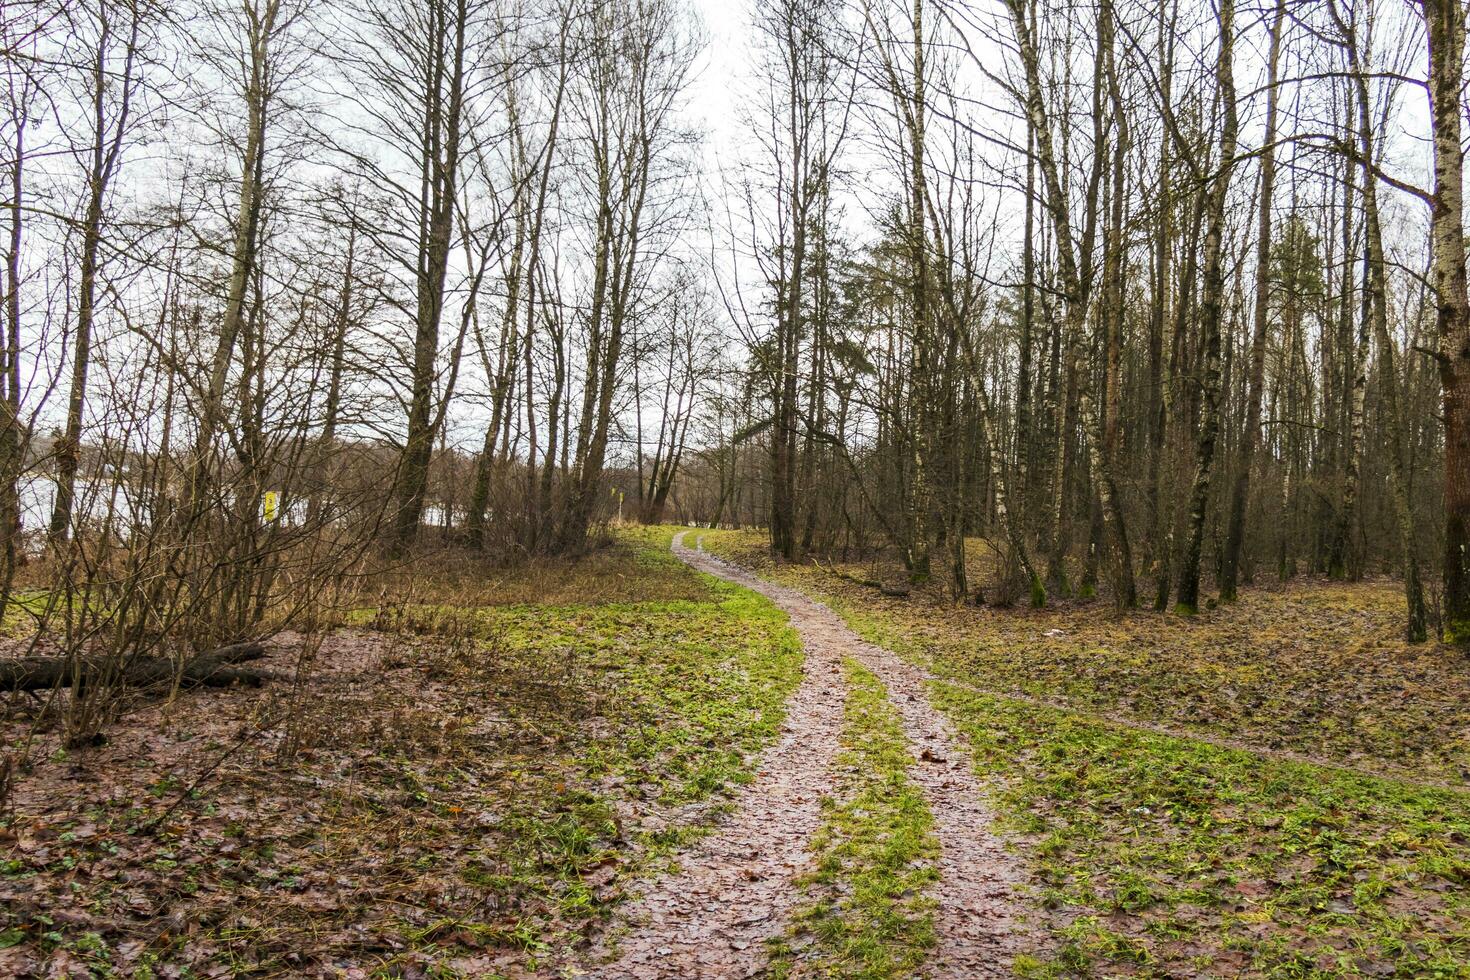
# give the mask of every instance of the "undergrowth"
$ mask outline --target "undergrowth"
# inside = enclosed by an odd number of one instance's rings
[[[1470,978],[1470,794],[1428,790],[1092,721],[1070,712],[1047,710],[940,682],[933,686],[938,706],[950,714],[970,743],[977,769],[1005,788],[996,797],[1010,829],[1025,839],[1058,943],[1054,956],[1024,964],[1030,976],[1261,976],[1285,979],[1360,976]]]
[[[260,691],[195,692],[125,720],[108,747],[74,761],[61,754],[19,783],[17,813],[0,827],[0,973],[74,975],[297,975],[351,964],[376,975],[490,976],[557,959],[599,924],[635,878],[658,872],[673,849],[703,833],[777,731],[801,672],[801,645],[782,614],[764,599],[690,571],[668,553],[670,531],[637,530],[584,565],[544,565],[529,576],[555,603],[528,602],[535,588],[498,579],[495,604],[454,576],[355,613],[357,628],[330,640],[297,682]],[[106,779],[66,779],[77,761]]]

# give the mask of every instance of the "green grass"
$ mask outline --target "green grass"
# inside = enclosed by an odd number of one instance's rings
[[[812,844],[817,857],[817,868],[801,885],[807,897],[789,936],[776,947],[772,972],[783,977],[800,965],[802,975],[877,979],[913,976],[935,939],[932,901],[924,892],[937,878],[938,844],[929,810],[920,789],[906,775],[913,761],[897,714],[877,676],[850,659],[843,666],[848,687],[841,752],[837,760],[839,778],[833,795],[823,800],[823,823]]]
[[[477,631],[524,657],[544,653],[548,677],[558,670],[574,672],[581,711],[595,717],[601,737],[573,737],[558,758],[546,758],[523,772],[521,800],[484,845],[464,856],[464,879],[530,911],[514,920],[511,939],[531,952],[545,951],[570,938],[545,930],[551,920],[593,920],[624,893],[622,887],[590,887],[586,878],[616,866],[616,881],[654,872],[672,851],[702,833],[719,806],[718,797],[751,778],[754,758],[779,730],[786,700],[799,682],[802,660],[801,642],[780,611],[755,593],[698,575],[698,586],[709,598],[561,605],[524,604],[475,610]],[[667,552],[667,536],[650,536],[634,542],[632,577],[644,573],[661,591],[690,571]],[[619,824],[613,801],[631,797],[644,805],[676,811],[681,806],[713,800],[715,806],[651,830]],[[547,704],[523,707],[506,700],[500,711],[547,713]]]
[[[33,637],[36,631],[38,620],[57,611],[51,608],[53,600],[50,593],[41,589],[21,589],[12,593],[9,603],[4,610],[3,622],[0,622],[0,636],[17,639]]]
[[[936,673],[994,693],[1034,696],[1082,711],[1117,714],[1217,738],[1230,739],[1384,773],[1435,781],[1470,783],[1470,674],[1463,654],[1447,645],[1404,642],[1402,587],[1385,580],[1351,583],[1304,579],[1280,588],[1248,587],[1236,601],[1189,616],[1139,611],[1118,615],[1109,602],[1065,603],[1046,609],[1008,608],[955,606],[941,590],[917,591],[908,600],[890,600],[806,565],[772,563],[758,532],[703,532],[704,547],[826,601],[859,634]],[[870,578],[886,574],[855,562],[844,568]],[[880,561],[890,581],[898,572]]]
[[[387,685],[356,684],[314,692],[301,708],[320,733],[290,765],[296,778],[318,784],[307,796],[280,779],[279,764],[267,754],[237,775],[216,778],[178,807],[155,839],[134,836],[194,775],[166,769],[145,752],[121,775],[138,786],[118,793],[104,783],[83,783],[32,822],[48,835],[87,820],[96,833],[76,844],[0,852],[7,880],[22,885],[32,900],[0,914],[0,942],[33,952],[41,963],[64,955],[113,960],[120,975],[142,967],[119,952],[138,945],[127,932],[50,923],[24,909],[84,905],[104,923],[135,921],[123,882],[146,868],[151,890],[203,922],[184,943],[149,946],[153,969],[206,965],[233,973],[295,974],[314,964],[351,962],[379,972],[428,967],[433,976],[481,975],[452,964],[496,950],[516,950],[529,961],[572,946],[620,901],[634,881],[665,869],[673,850],[704,833],[778,731],[804,662],[799,637],[771,602],[692,571],[668,553],[670,530],[631,532],[588,564],[539,570],[557,604],[469,605],[455,589],[356,617],[385,629]],[[208,715],[210,693],[192,693],[172,707],[171,731],[188,740],[191,712]],[[222,838],[219,812],[233,814]],[[304,887],[314,896],[309,905],[295,898]],[[32,823],[10,828],[24,837]]]
[[[1470,978],[1470,795],[1423,789],[1105,724],[1068,712],[1046,710],[937,681],[935,698],[970,741],[977,769],[1005,786],[996,799],[1011,830],[1025,838],[1057,944],[1051,957],[1023,963],[1023,972],[1035,976],[1185,975],[1320,978],[1360,976]]]
[[[1461,660],[1440,646],[1407,646],[1398,637],[1402,598],[1389,583],[1303,583],[1281,590],[1250,590],[1239,603],[1186,618],[1141,612],[1118,617],[1100,603],[1031,610],[957,609],[918,593],[908,601],[888,601],[812,568],[770,563],[756,534],[711,531],[704,547],[825,600],[856,632],[935,672],[935,699],[973,746],[977,771],[996,788],[994,805],[1021,846],[1043,904],[1048,952],[1017,964],[1031,976],[1265,977],[1280,980],[1365,976],[1470,978],[1470,795],[1352,771],[1355,764],[1431,780],[1457,778],[1465,772],[1470,693]],[[1314,766],[1098,719],[1093,711],[1108,711],[1254,745],[1307,751],[1342,766]],[[1048,709],[1005,696],[1013,692],[1067,703],[1076,710]]]

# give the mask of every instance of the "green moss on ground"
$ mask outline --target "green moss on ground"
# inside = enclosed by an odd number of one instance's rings
[[[970,742],[979,774],[997,789],[994,803],[1028,864],[1045,908],[1044,954],[1024,959],[1018,971],[1031,976],[1264,977],[1287,980],[1364,976],[1470,978],[1470,792],[1424,788],[1412,781],[1464,778],[1470,687],[1460,658],[1443,646],[1407,646],[1399,637],[1402,598],[1391,584],[1309,582],[1275,591],[1250,590],[1235,604],[1189,617],[1140,613],[1119,617],[1100,604],[1033,611],[958,608],[919,593],[906,602],[885,599],[810,567],[772,564],[750,532],[713,532],[704,546],[829,602],[858,633],[935,672],[934,697]],[[1229,749],[1100,719],[1099,710],[1259,746],[1260,752]],[[1311,765],[1274,758],[1271,749],[1311,752],[1346,767]],[[1077,710],[1046,708],[1005,696],[1010,693],[1065,702]],[[1353,767],[1402,771],[1407,779],[1381,778]]]
[[[828,602],[861,635],[938,674],[995,693],[1043,698],[1081,711],[1120,714],[1197,733],[1428,780],[1470,782],[1470,673],[1463,652],[1443,644],[1408,644],[1403,638],[1403,598],[1398,583],[1304,580],[1283,588],[1244,588],[1238,601],[1185,616],[1141,611],[1118,615],[1109,602],[1070,603],[1044,609],[1008,608],[954,606],[940,589],[891,600],[807,565],[773,564],[757,531],[702,532],[703,546]],[[893,566],[839,565],[840,569],[890,581],[900,574]]]
[[[877,979],[913,976],[935,942],[933,904],[924,891],[937,880],[938,843],[931,814],[919,787],[906,775],[913,761],[896,711],[877,676],[850,659],[843,669],[848,686],[841,751],[837,761],[839,777],[832,796],[823,800],[823,823],[813,842],[818,867],[801,885],[807,897],[790,934],[775,950],[773,972],[780,977],[798,969],[802,975]]]
[[[938,705],[953,718],[972,746],[977,770],[1006,787],[996,796],[1010,829],[1025,839],[1058,946],[1050,956],[1028,963],[1024,972],[1036,976],[1180,975],[1321,978],[1361,976],[1470,978],[1470,796],[1324,769],[1096,722],[1073,713],[1047,710],[940,682],[933,685]]]
[[[467,600],[461,582],[358,617],[380,629],[349,640],[356,652],[295,694],[273,685],[260,692],[190,692],[171,706],[151,705],[113,730],[103,781],[53,780],[0,828],[0,972],[64,967],[76,975],[292,975],[350,962],[380,975],[491,976],[509,954],[529,964],[569,948],[623,897],[631,880],[660,871],[674,849],[703,833],[779,730],[786,700],[799,683],[803,654],[785,615],[761,597],[691,571],[667,552],[671,530],[633,532],[586,564],[538,571],[555,602],[484,605]],[[191,792],[198,771],[228,750],[234,730],[215,732],[222,712],[264,728]],[[155,837],[140,833],[168,809]]]

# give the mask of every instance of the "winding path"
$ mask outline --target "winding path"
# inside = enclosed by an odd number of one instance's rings
[[[758,976],[767,964],[767,940],[782,935],[800,896],[793,880],[811,864],[808,845],[820,822],[820,801],[832,782],[832,767],[837,756],[846,692],[839,649],[808,645],[803,680],[789,702],[780,740],[765,755],[754,780],[737,795],[734,815],[681,859],[681,870],[653,882],[648,891],[628,905],[621,917],[630,930],[620,937],[613,935],[594,953],[615,958],[590,971],[599,978],[741,978]],[[710,566],[708,559],[682,547],[682,533],[674,542],[674,552],[695,567],[729,578]]]
[[[832,767],[838,751],[845,693],[841,667],[844,657],[853,657],[882,679],[900,715],[915,758],[909,775],[921,786],[933,814],[941,847],[940,880],[934,891],[938,943],[923,973],[935,980],[1007,977],[1020,940],[1013,916],[1013,895],[1020,871],[989,828],[991,821],[966,751],[923,692],[927,673],[855,635],[834,612],[795,591],[763,580],[748,571],[683,544],[683,532],[673,539],[673,553],[695,568],[765,595],[786,613],[802,637],[807,656],[803,681],[790,702],[780,741],[765,755],[755,779],[739,795],[733,817],[683,857],[680,871],[658,881],[623,911],[626,930],[595,951],[604,962],[589,973],[605,978],[738,978],[760,976],[767,963],[766,941],[783,933],[801,896],[794,879],[810,866],[809,841],[819,825],[821,796],[833,785]]]

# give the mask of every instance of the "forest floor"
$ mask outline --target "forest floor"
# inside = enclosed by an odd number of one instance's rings
[[[785,703],[801,679],[801,646],[781,613],[761,597],[692,572],[669,553],[670,530],[639,532],[579,563],[547,562],[497,575],[472,567],[393,588],[393,600],[354,613],[356,624],[330,634],[306,664],[300,636],[280,636],[264,664],[301,681],[250,689],[188,691],[170,700],[139,700],[108,728],[104,747],[64,751],[53,717],[36,718],[27,698],[13,700],[0,732],[9,753],[29,742],[30,772],[18,772],[0,828],[0,976],[516,976],[577,957],[633,883],[657,873],[723,814],[781,724]]]
[[[1035,610],[955,607],[936,593],[890,598],[812,566],[773,565],[756,533],[625,529],[616,544],[578,563],[544,562],[500,573],[469,564],[405,578],[319,643],[279,636],[265,664],[290,678],[258,690],[194,691],[127,704],[100,747],[63,751],[53,713],[16,698],[0,719],[6,752],[26,751],[0,819],[0,976],[639,977],[853,976],[1470,977],[1470,663],[1448,648],[1397,641],[1398,594],[1391,582],[1248,588],[1240,603],[1192,616],[1114,613],[1099,601]],[[855,564],[838,570],[886,579],[894,569]]]
[[[1470,664],[1459,651],[1433,644],[1409,645],[1400,640],[1402,596],[1394,582],[1305,582],[1244,590],[1242,601],[1191,617],[1143,612],[1119,615],[1105,602],[1065,603],[1043,610],[957,607],[935,592],[892,598],[844,578],[896,581],[898,569],[862,564],[831,569],[771,563],[760,534],[706,531],[701,546],[827,605],[860,635],[932,675],[928,694],[962,735],[1005,836],[1032,884],[1043,942],[1018,962],[1018,973],[1035,976],[1470,977]]]

